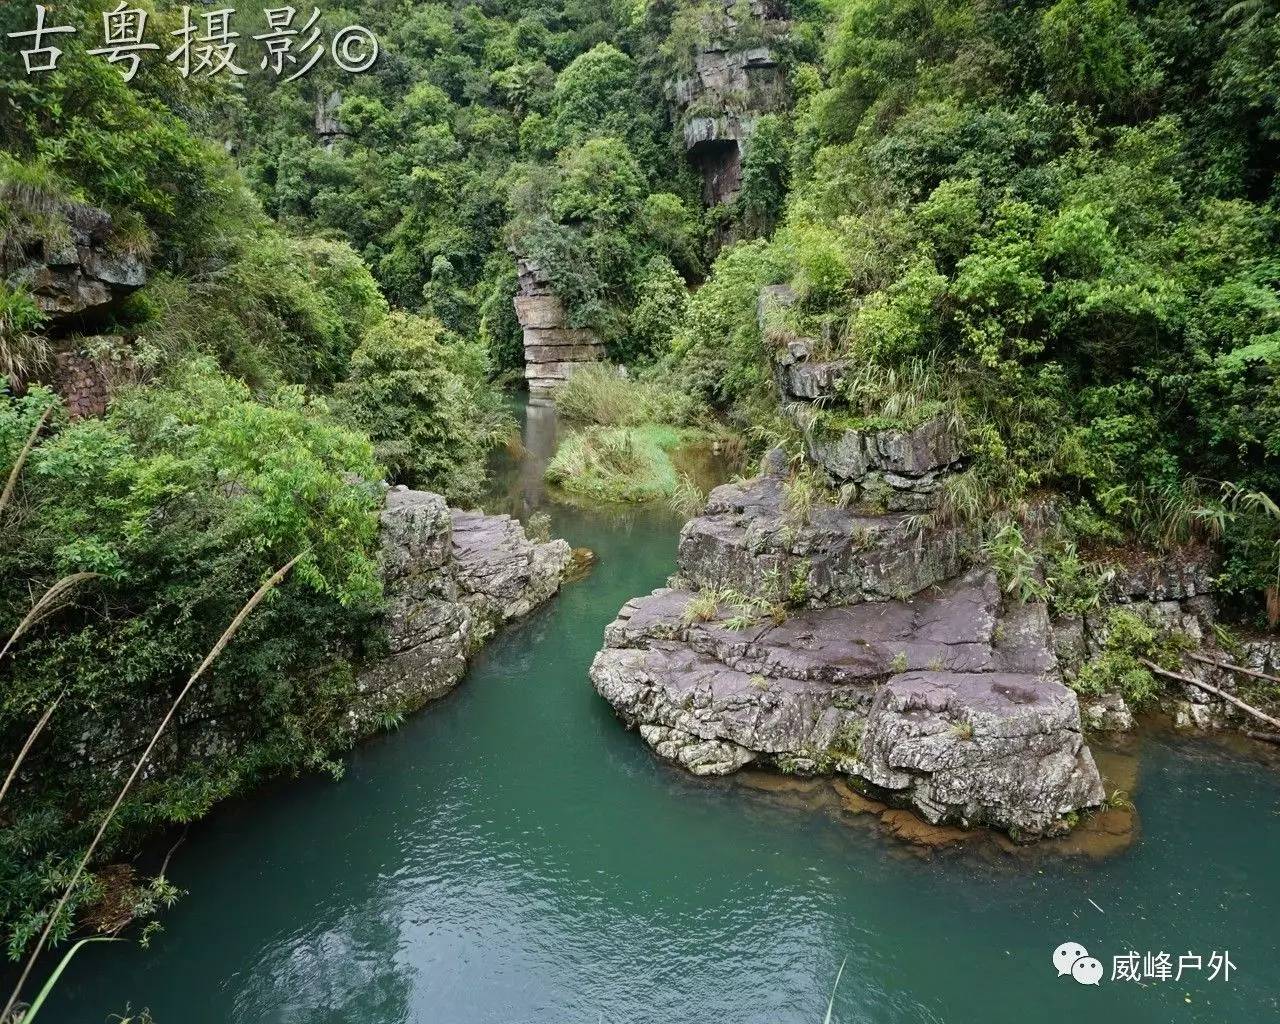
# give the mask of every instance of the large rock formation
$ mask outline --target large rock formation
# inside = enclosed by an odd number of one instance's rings
[[[146,281],[145,266],[138,255],[120,246],[116,240],[112,218],[106,211],[80,203],[61,203],[52,219],[54,230],[22,246],[20,253],[2,253],[0,269],[9,282],[26,288],[49,319],[49,328],[56,330],[75,325],[107,310],[124,297],[141,287]]]
[[[657,752],[699,774],[725,774],[753,761],[796,772],[840,772],[863,780],[897,801],[908,803],[929,820],[993,825],[1025,839],[1061,830],[1067,814],[1102,802],[1101,781],[1082,737],[1076,696],[1059,678],[1044,606],[1004,607],[991,573],[980,569],[906,598],[791,611],[781,623],[766,615],[747,623],[727,604],[708,609],[692,589],[666,589],[629,603],[606,631],[606,643],[590,671],[596,688]]]
[[[944,508],[945,484],[964,469],[965,456],[955,423],[941,412],[896,423],[837,416],[845,364],[820,359],[821,340],[796,337],[778,329],[777,378],[781,401],[807,429],[806,468],[797,472],[780,452],[770,453],[761,477],[713,490],[704,511],[682,530],[674,586],[624,606],[590,672],[596,688],[659,754],[699,774],[726,774],[751,763],[791,772],[845,774],[889,802],[912,807],[929,822],[995,826],[1022,840],[1057,833],[1104,798],[1101,779],[1082,734],[1078,697],[1063,682],[1046,606],[1008,603],[988,568],[969,568],[977,539]],[[792,296],[776,287],[762,295],[759,316],[767,338]]]
[[[710,496],[703,514],[687,523],[681,535],[678,558],[681,576],[699,589],[729,588],[772,601],[790,600],[796,604],[833,605],[904,597],[955,575],[962,566],[967,532],[958,526],[920,524],[903,514],[872,514],[825,504],[800,509],[789,507],[788,482],[780,473],[768,473],[751,481],[719,487]]]
[[[520,290],[514,301],[517,317],[522,327],[525,359],[525,375],[531,396],[544,397],[549,395],[580,366],[605,358],[604,346],[592,330],[569,326],[567,312],[561,299],[554,293],[546,276],[537,265],[525,258],[518,261]]]
[[[788,90],[786,75],[769,43],[788,29],[780,4],[752,2],[747,24],[739,24],[734,15],[735,2],[725,0],[723,13],[716,12],[719,24],[703,26],[707,36],[691,55],[691,71],[669,83],[669,92],[677,108],[688,156],[704,175],[704,200],[709,207],[733,201],[741,188],[743,148],[760,114],[785,107]]]
[[[563,539],[540,544],[528,540],[520,523],[508,517],[454,510],[437,494],[397,488],[389,493],[381,518],[383,577],[388,606],[386,621],[389,656],[365,667],[358,681],[359,699],[350,712],[351,729],[362,734],[373,730],[385,716],[413,710],[451,690],[464,673],[468,657],[503,623],[527,613],[557,592],[572,551]]]

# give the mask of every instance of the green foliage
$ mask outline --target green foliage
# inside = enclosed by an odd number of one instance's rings
[[[684,321],[689,301],[685,283],[665,256],[656,255],[648,262],[636,287],[636,301],[630,315],[623,356],[629,364],[649,362],[666,354],[677,331]]]
[[[1143,36],[1135,20],[1129,16],[1125,0],[1060,0],[1040,15],[1039,44],[1049,86],[1065,98],[1086,102],[1121,100],[1132,96],[1141,82],[1139,78],[1149,57]]]
[[[660,255],[665,257],[687,281],[702,276],[703,270],[703,227],[698,211],[678,196],[671,193],[659,192],[650,194],[645,200],[640,215],[643,234]]]
[[[269,231],[245,240],[216,274],[197,279],[165,278],[155,283],[147,292],[162,311],[153,337],[169,346],[177,354],[194,351],[214,355],[223,368],[260,388],[295,382],[326,392],[347,375],[348,361],[366,331],[385,317],[387,306],[366,266],[346,244],[318,239],[291,239]]]
[[[1043,579],[1034,553],[1026,546],[1020,529],[1014,523],[1005,523],[986,544],[984,552],[996,571],[1002,590],[1021,603],[1048,599],[1049,591]]]
[[[687,319],[673,339],[669,360],[696,395],[720,405],[768,396],[772,380],[771,356],[763,347],[756,311],[760,289],[783,278],[788,270],[785,261],[765,243],[758,240],[726,247],[717,258],[710,279],[691,297]]]
[[[5,47],[0,57],[0,75],[7,101],[0,113],[0,136],[10,156],[44,168],[58,198],[78,198],[110,209],[135,212],[161,241],[156,260],[164,267],[186,266],[203,256],[220,227],[237,214],[236,188],[226,157],[189,128],[178,110],[195,122],[213,120],[213,110],[236,104],[226,86],[215,81],[184,82],[169,62],[148,61],[132,83],[125,84],[118,68],[86,53],[100,35],[103,4],[90,0],[70,0],[56,8],[56,22],[77,26],[77,34],[57,36],[62,55],[57,73],[26,76],[17,46]],[[9,4],[0,14],[0,35],[31,28],[32,9]],[[156,12],[148,29],[159,37],[176,27],[177,11]]]
[[[157,774],[131,796],[107,839],[104,857],[128,850],[140,832],[158,823],[193,820],[215,801],[274,771],[321,763],[347,742],[343,722],[353,683],[345,662],[356,654],[381,598],[375,559],[377,491],[373,483],[379,473],[367,440],[332,423],[324,408],[293,387],[255,401],[246,387],[203,362],[176,368],[171,380],[120,394],[106,418],[64,425],[36,448],[21,479],[18,516],[6,525],[0,550],[0,631],[7,634],[29,608],[30,597],[69,572],[92,571],[100,577],[28,637],[0,667],[0,735],[5,750],[16,750],[34,721],[59,694],[62,700],[27,768],[40,785],[24,785],[9,797],[10,826],[0,840],[0,908],[11,953],[18,954],[42,924],[43,907],[119,783],[111,764],[135,746],[247,597],[278,565],[303,552],[291,583],[274,594],[221,657],[198,694],[202,713],[234,726],[240,742],[197,759],[162,750]],[[0,399],[0,473],[7,473],[17,442],[48,395]],[[87,734],[99,744],[86,764],[83,746]],[[72,904],[93,895],[86,885]]]
[[[551,214],[562,223],[586,223],[592,227],[615,228],[635,215],[642,195],[643,179],[640,169],[626,145],[617,138],[591,138],[577,148],[565,151],[557,184],[551,196]]]
[[[607,501],[628,502],[647,502],[671,497],[678,487],[678,476],[669,453],[689,439],[680,431],[666,426],[612,427],[592,426],[571,434],[562,441],[546,472],[546,480],[573,494]]]
[[[754,235],[770,235],[781,217],[790,179],[790,140],[783,119],[777,113],[767,113],[758,118],[751,136],[747,143],[742,165],[742,185],[737,202],[746,231]]]
[[[1094,695],[1118,691],[1132,708],[1139,709],[1153,700],[1160,690],[1160,681],[1140,663],[1139,658],[1157,659],[1161,638],[1157,629],[1126,609],[1114,609],[1108,618],[1104,648],[1084,665],[1070,685],[1080,693]]]
[[[654,248],[671,245],[670,259],[683,272],[701,259],[700,239],[690,254],[681,224],[674,236],[636,247],[647,231],[636,223],[639,206],[660,179],[666,191],[692,196],[694,178],[671,147],[659,76],[641,66],[621,7],[563,4],[533,11],[507,0],[477,5],[421,4],[409,10],[394,0],[367,0],[357,19],[377,33],[385,50],[376,73],[353,78],[318,69],[304,82],[275,87],[247,81],[245,110],[227,125],[247,176],[269,214],[300,230],[344,238],[367,263],[393,306],[440,319],[452,332],[486,338],[495,369],[520,364],[513,317],[510,246],[544,264],[579,323],[619,334],[633,302],[630,288]],[[339,137],[323,141],[313,136],[316,97],[340,89]],[[532,179],[563,177],[556,192],[536,186],[533,207],[526,205]]]
[[[487,381],[487,362],[483,348],[446,333],[438,322],[396,311],[371,330],[351,358],[350,378],[335,390],[337,407],[343,419],[373,439],[378,460],[388,468],[393,481],[436,490],[456,498],[473,497],[481,487],[484,458],[496,439],[510,434],[510,425]]]
[[[1279,276],[1274,166],[1280,135],[1280,32],[1276,20],[1233,10],[1195,13],[1180,3],[1127,4],[1118,0],[1065,0],[1043,5],[981,5],[959,0],[845,0],[825,61],[825,87],[808,90],[796,113],[787,204],[768,254],[784,264],[800,300],[789,315],[865,375],[888,380],[923,362],[952,385],[946,398],[965,431],[973,481],[1008,509],[1040,489],[1065,494],[1080,540],[1130,538],[1167,544],[1220,534],[1227,554],[1222,584],[1241,612],[1259,617],[1280,527],[1257,512],[1224,514],[1221,500],[1200,498],[1225,482],[1253,493],[1280,494]],[[691,333],[735,351],[734,331],[724,319],[704,327],[704,302],[733,284],[729,251],[695,298],[674,350],[689,354],[688,376],[699,381],[704,367]],[[708,390],[723,390],[760,347],[746,319],[749,288],[740,288],[742,357],[708,375]],[[1017,592],[1032,586],[1025,573],[1012,572]],[[851,393],[852,416],[866,415]]]
[[[42,367],[47,357],[47,344],[38,331],[45,318],[29,293],[20,288],[12,288],[0,281],[0,377],[7,380],[11,388],[21,385],[35,371]]]
[[[685,282],[674,269],[678,264],[691,276],[701,267],[701,230],[698,219],[678,196],[664,192],[650,194],[643,169],[626,142],[614,137],[592,137],[576,147],[561,151],[556,165],[529,169],[512,190],[510,238],[515,250],[530,258],[550,281],[553,291],[567,304],[571,326],[592,328],[604,337],[612,358],[620,362],[642,361],[663,350],[683,309]]]
[[[631,58],[609,43],[601,43],[574,59],[556,78],[552,101],[552,122],[557,148],[577,146],[585,140],[598,136],[611,136],[617,139],[628,139],[637,127],[637,120],[645,120],[635,65]]]

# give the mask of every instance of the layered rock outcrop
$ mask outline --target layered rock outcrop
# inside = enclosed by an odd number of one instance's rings
[[[609,629],[591,672],[596,689],[657,753],[697,774],[726,774],[749,764],[805,774],[841,773],[888,802],[910,807],[930,822],[994,826],[1022,840],[1066,831],[1078,812],[1104,801],[1102,781],[1083,737],[1078,696],[1064,684],[1046,605],[1006,603],[990,569],[972,566],[977,537],[943,508],[946,482],[964,470],[965,456],[956,424],[941,411],[897,423],[833,416],[848,368],[843,362],[819,359],[821,340],[785,335],[775,366],[781,402],[807,427],[806,467],[797,471],[779,451],[767,456],[761,477],[713,490],[703,512],[682,530],[673,586],[627,604]],[[777,287],[762,295],[759,313],[766,337],[791,292]]]
[[[719,24],[703,26],[707,37],[692,52],[690,72],[669,83],[669,92],[679,114],[686,151],[704,177],[704,202],[710,206],[733,202],[741,188],[743,151],[760,114],[785,107],[788,91],[786,75],[771,44],[789,28],[781,3],[752,2],[746,24],[738,23],[734,0],[725,0],[723,12],[715,11]]]
[[[397,488],[389,492],[381,518],[383,579],[388,604],[385,623],[389,648],[388,656],[363,668],[358,681],[358,700],[349,713],[351,729],[361,734],[372,731],[385,716],[414,710],[450,691],[462,677],[469,656],[503,623],[528,613],[556,593],[571,559],[571,549],[563,539],[540,544],[528,539],[521,524],[510,517],[454,510],[437,494]]]
[[[792,610],[781,623],[766,615],[745,624],[728,603],[705,607],[705,596],[690,589],[666,589],[629,603],[610,627],[590,673],[597,689],[658,753],[698,774],[725,774],[753,762],[800,773],[839,772],[861,780],[933,821],[993,825],[1025,839],[1060,831],[1068,814],[1102,802],[1102,784],[1082,735],[1077,697],[1060,680],[1043,606],[1005,607],[991,573],[977,568],[947,583],[919,588],[913,597]]]
[[[522,327],[525,361],[525,376],[531,397],[544,397],[549,395],[579,367],[605,359],[604,346],[592,330],[570,326],[567,311],[561,299],[555,294],[547,277],[537,265],[525,258],[518,261],[519,293],[514,300],[517,317]]]
[[[59,205],[53,219],[55,230],[22,246],[21,253],[1,253],[3,275],[10,283],[25,287],[48,318],[51,329],[57,330],[103,312],[146,283],[146,269],[140,257],[117,243],[112,217],[105,210],[68,201]]]
[[[820,503],[804,510],[791,507],[785,475],[773,471],[746,483],[725,485],[712,492],[703,514],[689,522],[682,531],[678,555],[680,575],[701,590],[731,588],[741,593],[810,606],[837,605],[905,597],[954,576],[962,566],[967,538],[966,530],[953,524],[921,525],[904,514],[870,514]]]

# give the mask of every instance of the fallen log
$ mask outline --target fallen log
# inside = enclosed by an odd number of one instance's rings
[[[1280,721],[1270,716],[1217,687],[1189,676],[1165,669],[1145,658],[1139,658],[1140,663],[1154,673],[1200,689],[1218,697],[1238,707],[1254,717],[1280,731]]]
[[[1280,676],[1271,675],[1257,670],[1214,659],[1194,653],[1188,653],[1188,657],[1205,664],[1271,682],[1280,685]]]
[[[1276,744],[1280,744],[1280,733],[1269,733],[1253,730],[1245,730],[1244,734],[1248,737],[1257,740]]]

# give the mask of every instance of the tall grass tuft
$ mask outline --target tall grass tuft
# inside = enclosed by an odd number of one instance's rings
[[[21,1024],[34,1024],[36,1017],[73,958],[86,945],[97,942],[113,942],[122,940],[107,936],[92,936],[78,941],[70,948],[42,987],[36,997],[20,1018]],[[0,1018],[5,1020],[7,1024],[8,1018]]]
[[[12,388],[17,389],[48,361],[50,350],[48,340],[38,330],[46,318],[27,292],[21,288],[12,288],[0,281],[0,378],[6,378]]]
[[[546,472],[546,480],[571,492],[607,501],[640,502],[668,498],[676,491],[678,484],[677,472],[668,453],[681,443],[681,432],[670,427],[648,425],[634,428],[593,426],[567,436],[561,443]]]
[[[963,431],[955,382],[942,374],[933,358],[908,360],[902,367],[885,366],[874,362],[864,362],[845,372],[844,389],[849,405],[860,415],[869,419],[911,425],[939,414],[949,417],[949,428],[958,433]]]
[[[556,392],[556,408],[567,419],[604,426],[637,426],[645,424],[685,425],[696,417],[697,402],[671,382],[623,377],[616,368],[605,364],[591,364],[576,371]]]

